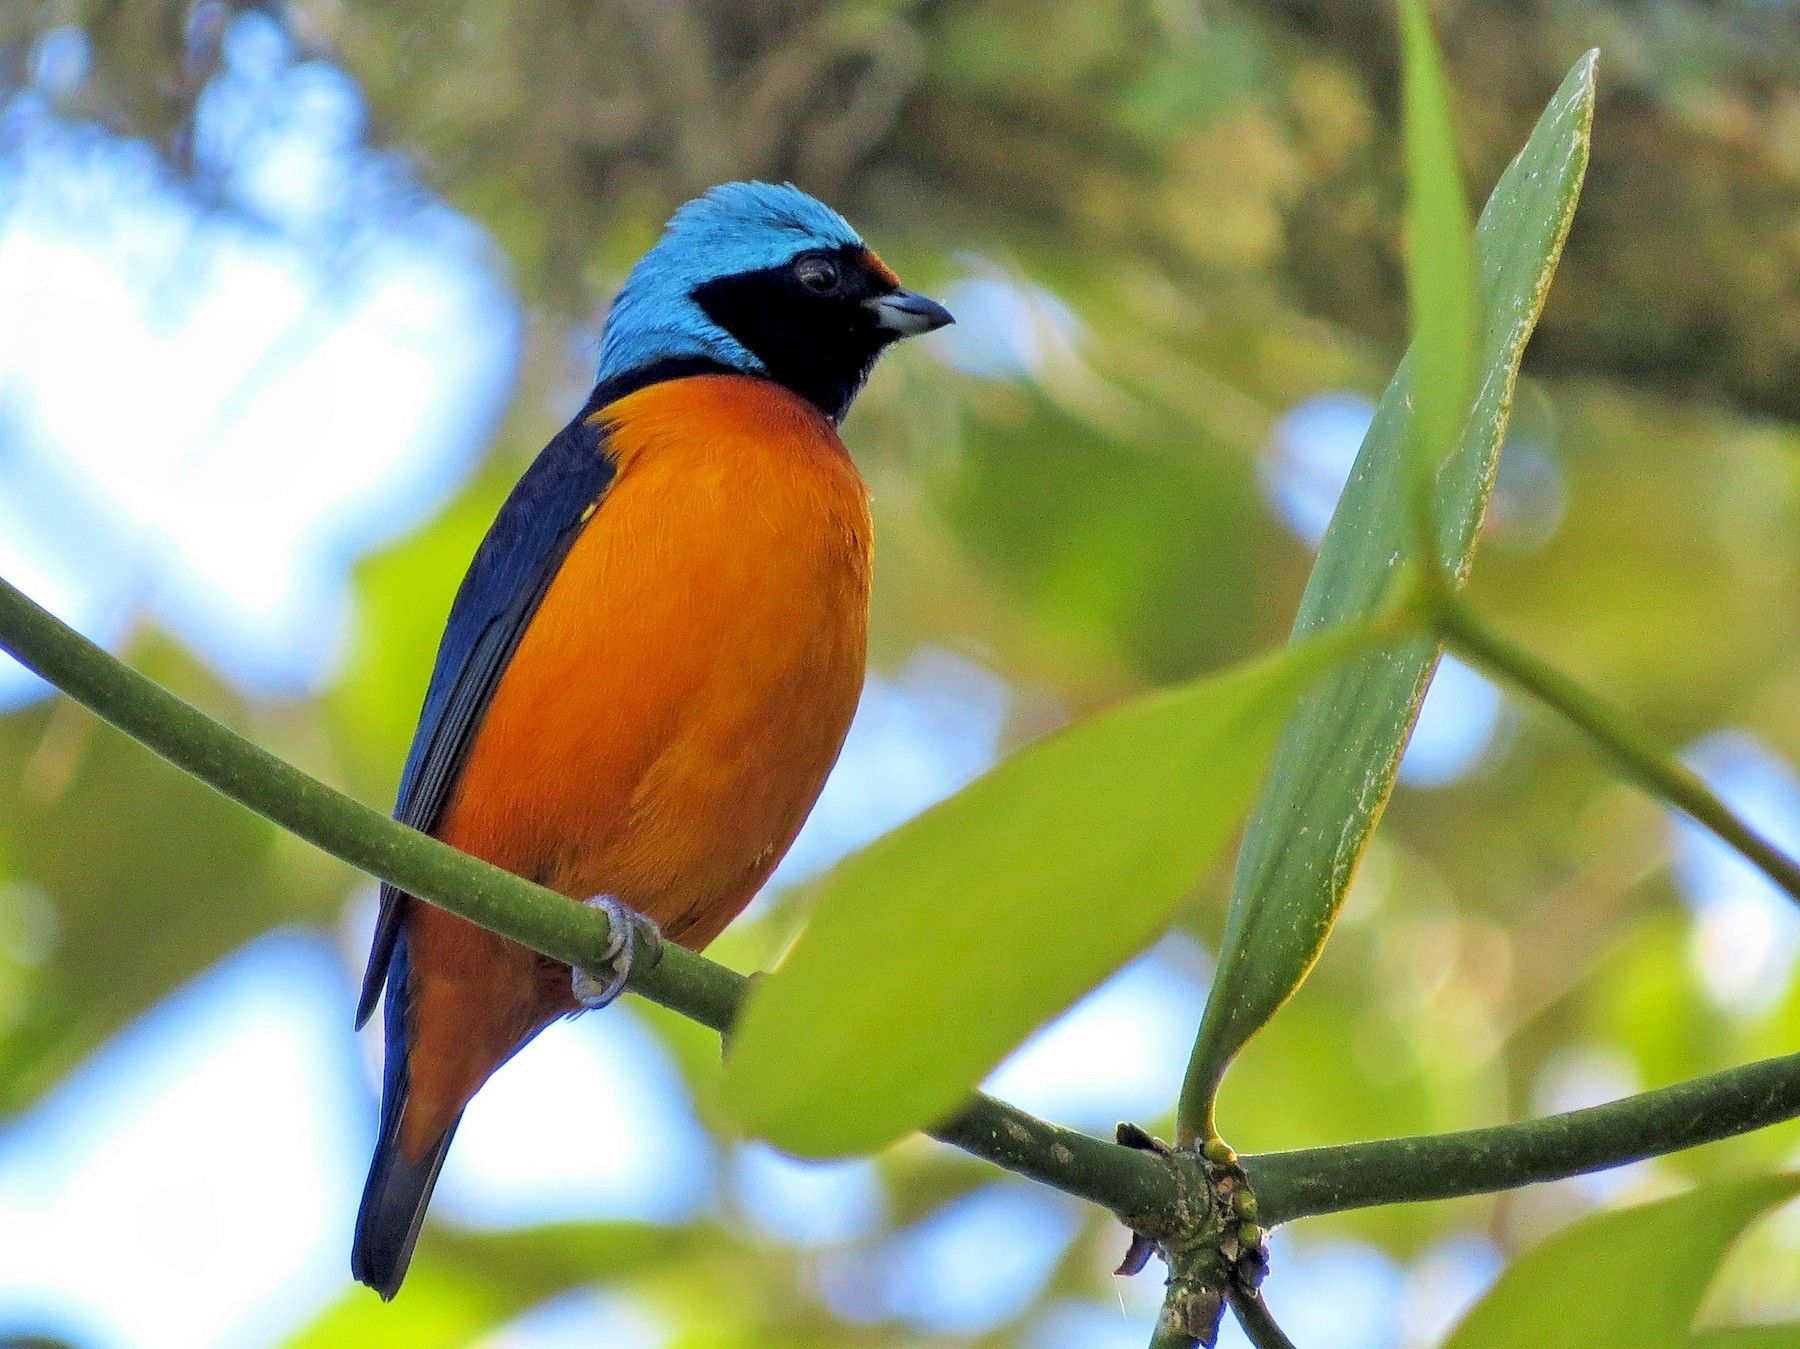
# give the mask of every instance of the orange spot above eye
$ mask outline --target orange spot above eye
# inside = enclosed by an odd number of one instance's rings
[[[897,288],[901,287],[899,278],[888,265],[883,262],[873,250],[865,248],[866,265],[872,276],[881,283]]]

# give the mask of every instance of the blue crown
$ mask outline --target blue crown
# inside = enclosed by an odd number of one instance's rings
[[[634,266],[612,307],[603,329],[598,377],[602,382],[665,359],[710,358],[734,369],[760,374],[763,364],[739,342],[709,318],[691,296],[708,281],[783,265],[801,252],[862,245],[859,235],[839,213],[789,183],[734,182],[717,186],[676,210],[659,241]]]

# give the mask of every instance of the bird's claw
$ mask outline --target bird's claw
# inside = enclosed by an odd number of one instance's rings
[[[600,895],[585,902],[602,910],[608,918],[610,934],[606,950],[595,966],[606,971],[604,981],[580,966],[572,968],[571,989],[576,1000],[586,1010],[597,1010],[610,1005],[624,991],[641,944],[646,948],[650,965],[656,964],[662,957],[663,938],[659,926],[610,896]]]

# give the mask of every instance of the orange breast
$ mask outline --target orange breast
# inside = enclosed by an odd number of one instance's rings
[[[866,493],[835,430],[808,404],[765,380],[709,375],[648,387],[606,409],[617,476],[557,574],[498,687],[437,832],[460,848],[575,897],[612,894],[660,922],[670,937],[696,949],[711,940],[749,901],[792,842],[840,749],[860,692],[865,660],[870,554]],[[411,1080],[401,1137],[404,1154],[415,1162],[440,1137],[487,1076],[545,1023],[574,1008],[567,970],[442,910],[415,904],[406,919],[413,981]]]
[[[709,375],[650,386],[606,410],[618,475],[557,575],[497,691],[439,831],[448,841],[573,896],[610,893],[658,920],[673,939],[698,947],[716,935],[754,894],[792,842],[840,749],[860,692],[865,660],[871,533],[865,490],[835,430],[811,405],[766,380]]]

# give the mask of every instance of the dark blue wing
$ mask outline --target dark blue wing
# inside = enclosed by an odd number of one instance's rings
[[[396,819],[429,833],[437,826],[482,718],[518,644],[588,514],[610,485],[614,466],[605,451],[606,428],[593,414],[618,392],[598,390],[581,415],[550,441],[513,489],[477,551],[453,603],[399,789]],[[381,889],[380,911],[355,1021],[360,1029],[371,1014],[386,980],[406,895],[385,883]]]

